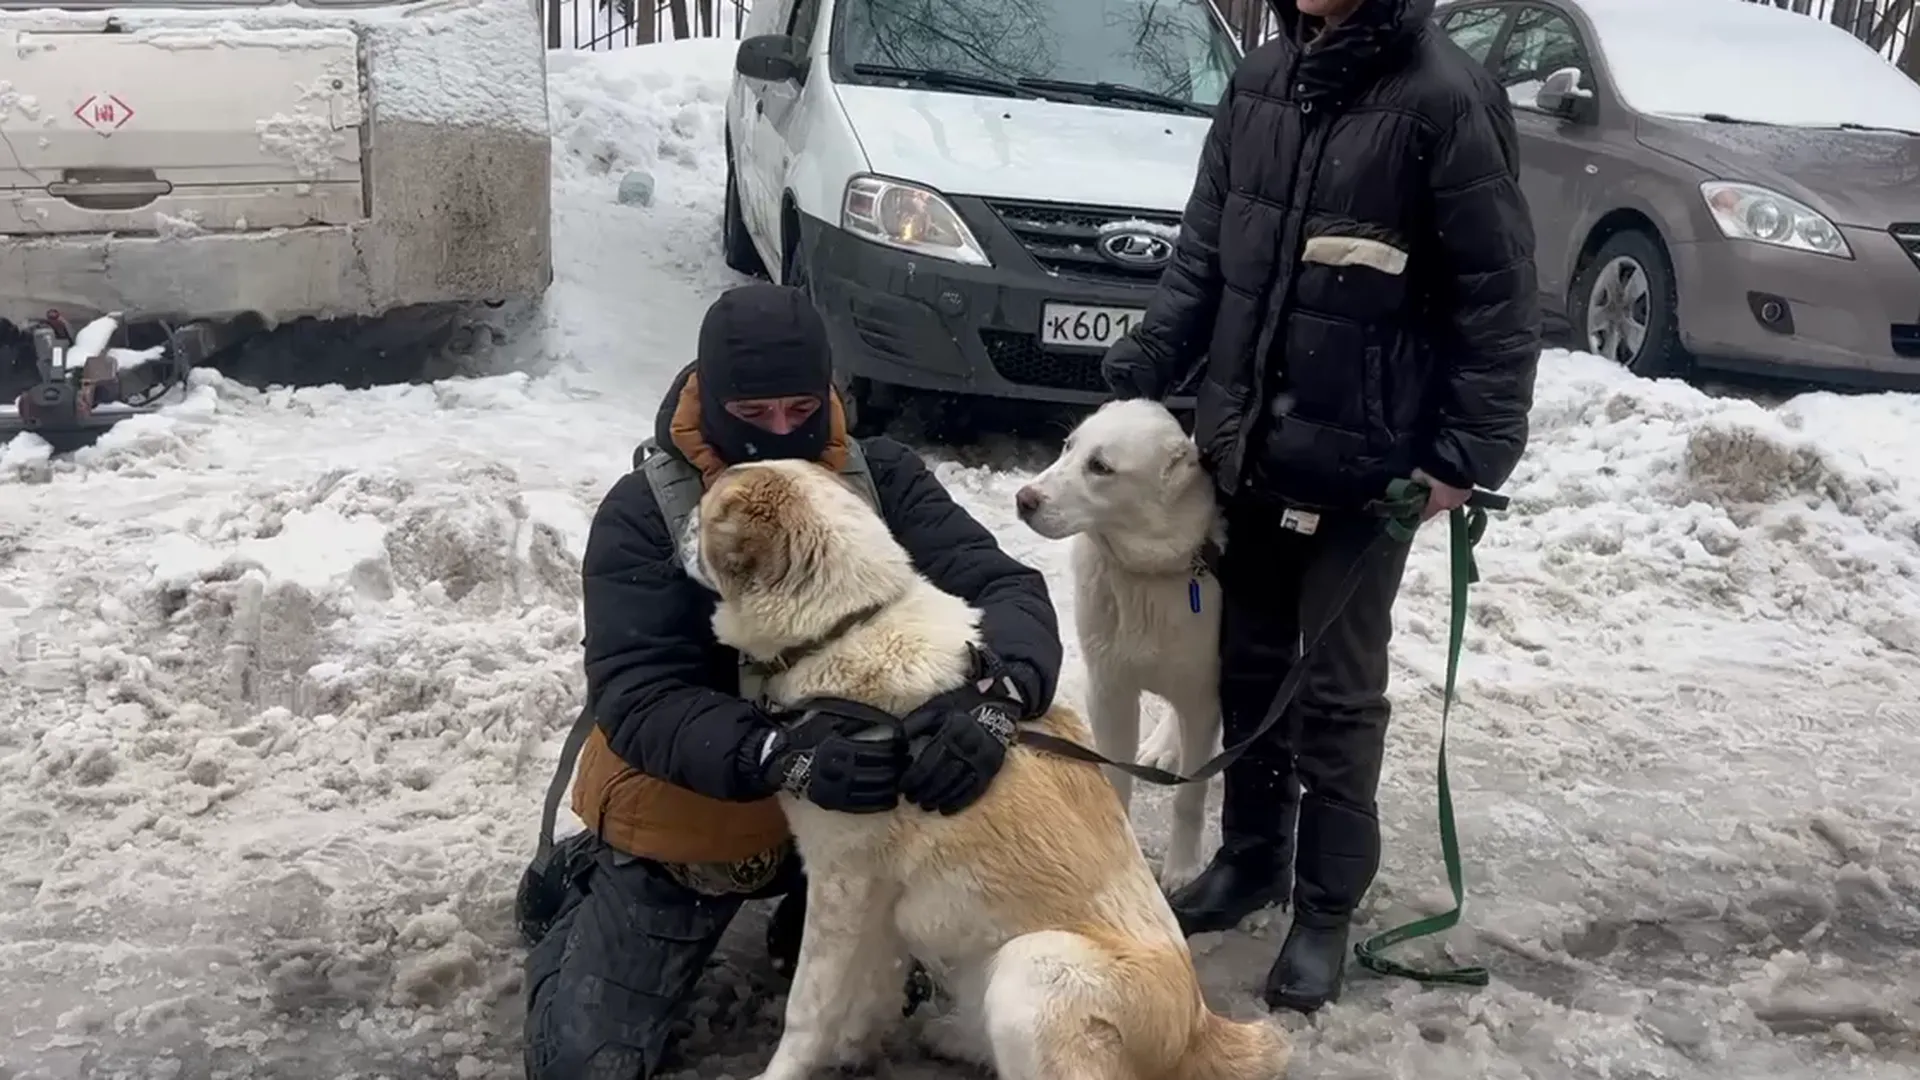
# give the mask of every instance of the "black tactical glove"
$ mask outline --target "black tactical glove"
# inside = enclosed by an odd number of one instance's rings
[[[815,708],[797,716],[775,717],[777,725],[764,739],[750,739],[743,745],[740,766],[750,788],[770,796],[781,791],[803,798],[825,809],[856,814],[887,812],[897,806],[901,776],[908,764],[907,742],[898,728],[876,727],[870,718],[842,716]]]
[[[1017,724],[1026,712],[1017,688],[1000,663],[986,651],[977,649],[974,677],[967,685],[934,698],[904,717],[903,726],[907,740],[929,739],[899,780],[900,795],[923,810],[950,816],[977,801],[989,788],[1016,737]]]

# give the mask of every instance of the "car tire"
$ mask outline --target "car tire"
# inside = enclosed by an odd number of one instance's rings
[[[723,208],[722,235],[723,257],[727,266],[737,272],[751,276],[765,277],[765,267],[747,232],[744,222],[732,156],[729,151],[727,159]]]
[[[1677,285],[1670,260],[1660,240],[1644,231],[1631,229],[1611,235],[1582,267],[1569,291],[1567,308],[1576,348],[1608,358],[1641,377],[1684,376],[1692,364],[1679,337]]]

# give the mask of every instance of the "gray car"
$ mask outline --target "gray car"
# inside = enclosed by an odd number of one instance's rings
[[[1535,218],[1540,287],[1549,313],[1566,318],[1578,347],[1607,356],[1644,375],[1685,375],[1697,366],[1881,388],[1920,388],[1920,89],[1861,41],[1822,21],[1744,0],[1451,0],[1435,14],[1439,27],[1507,87],[1520,137],[1522,184]]]

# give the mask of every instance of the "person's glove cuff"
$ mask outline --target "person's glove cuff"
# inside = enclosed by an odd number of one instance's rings
[[[771,797],[785,787],[784,777],[774,775],[770,767],[775,759],[779,737],[778,729],[770,725],[764,731],[744,738],[735,753],[735,768],[745,794],[754,799]],[[808,755],[799,755],[803,759]]]

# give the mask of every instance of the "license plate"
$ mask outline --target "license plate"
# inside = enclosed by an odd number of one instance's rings
[[[1142,309],[1088,306],[1057,303],[1048,303],[1043,306],[1040,333],[1041,345],[1095,348],[1105,348],[1125,335],[1138,324],[1144,313]]]

